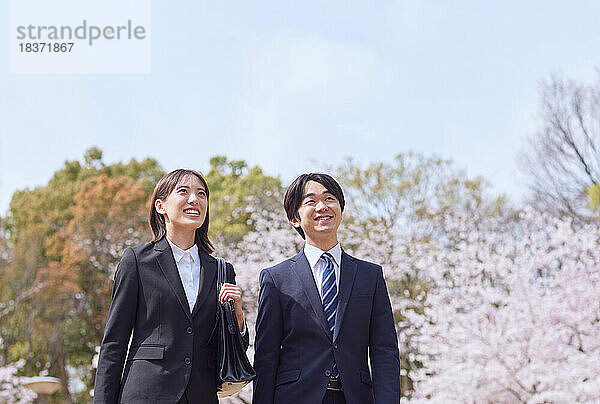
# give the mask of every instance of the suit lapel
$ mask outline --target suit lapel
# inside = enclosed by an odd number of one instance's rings
[[[200,280],[197,299],[196,300],[192,314],[192,318],[197,312],[211,293],[213,288],[216,288],[216,284],[215,280],[217,271],[215,258],[209,255],[198,246],[199,255],[201,263]]]
[[[191,323],[191,315],[188,302],[185,293],[171,249],[165,236],[162,239],[155,243],[154,248],[157,253],[156,259],[157,259],[159,266],[164,275],[177,298],[185,313]]]
[[[342,261],[340,269],[340,276],[338,300],[338,304],[336,312],[335,326],[334,331],[333,340],[336,341],[339,332],[350,296],[357,270],[357,265],[353,258],[351,257],[342,250]]]
[[[315,283],[312,271],[303,251],[301,251],[296,256],[291,259],[292,263],[292,269],[298,277],[304,292],[306,295],[315,316],[315,320],[321,327],[329,339],[332,340],[332,334],[329,329],[323,308],[322,302]]]

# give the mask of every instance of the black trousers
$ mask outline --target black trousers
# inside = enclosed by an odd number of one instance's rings
[[[346,399],[345,401],[344,392],[340,391],[327,390],[323,399],[322,404],[346,404]]]

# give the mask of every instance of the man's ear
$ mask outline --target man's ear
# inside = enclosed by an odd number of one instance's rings
[[[155,208],[158,214],[166,214],[166,211],[162,200],[158,199],[155,202]]]

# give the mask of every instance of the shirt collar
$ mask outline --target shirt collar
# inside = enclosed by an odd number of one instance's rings
[[[309,263],[310,267],[314,269],[314,268],[324,251],[316,247],[306,243],[304,247],[304,253]],[[341,268],[341,259],[342,251],[339,243],[327,252],[331,254],[335,263],[339,267]]]
[[[167,238],[166,238],[168,242],[171,247],[175,261],[178,264],[183,257],[188,252],[191,257],[193,262],[197,262],[199,260],[198,247],[196,243],[190,248],[186,250],[181,249],[172,242]]]

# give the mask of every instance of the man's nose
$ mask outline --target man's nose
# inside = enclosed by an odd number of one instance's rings
[[[316,206],[315,209],[319,211],[324,210],[325,210],[329,207],[322,201],[318,201]]]

